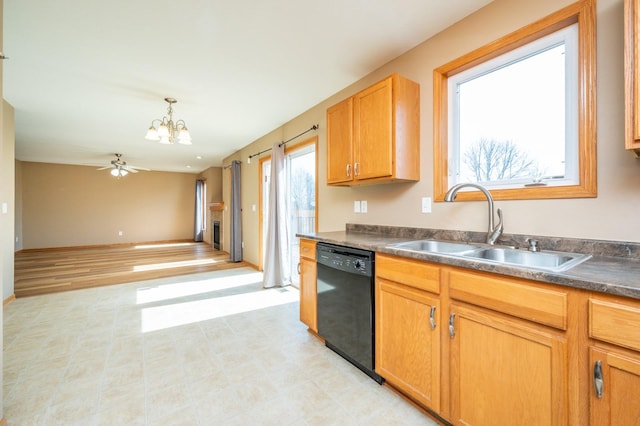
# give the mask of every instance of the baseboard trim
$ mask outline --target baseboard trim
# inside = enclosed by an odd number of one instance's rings
[[[247,265],[246,266],[250,267],[258,271],[260,271],[260,268],[256,265],[251,263],[244,260],[241,262]]]
[[[42,252],[51,251],[80,250],[84,249],[107,248],[114,248],[132,246],[141,245],[164,244],[189,243],[204,244],[201,242],[196,242],[191,239],[180,239],[178,240],[162,240],[158,241],[136,242],[127,243],[107,244],[86,245],[80,246],[71,246],[53,247],[37,248],[23,249],[18,252],[23,253]]]
[[[16,298],[15,293],[4,299],[3,304],[3,306],[5,306],[10,303],[16,300]],[[0,423],[1,426],[3,424],[1,423]]]

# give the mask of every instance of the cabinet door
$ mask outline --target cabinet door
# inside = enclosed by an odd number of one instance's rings
[[[629,425],[635,426],[640,425],[640,373],[640,354],[634,357],[612,350],[590,347],[590,364],[593,383],[590,401],[590,425],[597,426],[620,425],[620,426]],[[601,380],[601,394],[596,393],[596,379]],[[599,363],[598,368],[595,363]]]
[[[376,284],[376,349],[375,370],[390,383],[425,405],[436,411],[440,409],[440,339],[439,335],[440,319],[440,303],[436,296],[429,293],[378,278]]]
[[[392,98],[393,94],[392,85],[393,79],[390,77],[355,95],[354,100],[354,138],[355,142],[354,161],[355,180],[362,180],[392,176],[394,169],[394,153],[395,147],[393,137],[393,105]]]
[[[452,304],[449,320],[451,340],[450,344],[451,378],[451,406],[453,423],[478,426],[487,425],[557,425],[567,423],[567,393],[566,342],[562,336],[555,335],[534,324],[478,310]]]
[[[349,98],[327,109],[327,184],[338,184],[351,182],[353,178],[353,99]]]
[[[307,325],[312,330],[317,333],[317,300],[316,265],[315,261],[301,257],[300,262],[300,321]]]
[[[624,46],[625,104],[625,143],[626,149],[631,150],[636,156],[640,156],[640,68],[638,64],[640,48],[638,38],[640,22],[640,16],[639,12],[640,0],[625,0],[624,4],[625,26]]]

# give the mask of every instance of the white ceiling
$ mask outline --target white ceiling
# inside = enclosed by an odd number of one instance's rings
[[[4,62],[3,97],[15,107],[16,159],[27,161],[89,165],[108,164],[118,151],[129,164],[162,171],[199,172],[211,166],[222,166],[222,159],[264,135],[489,2],[485,0],[337,0],[321,1],[299,0],[180,0],[110,0],[4,0],[4,54],[10,57]],[[166,112],[165,97],[176,97],[174,119],[185,119],[193,139],[193,146],[163,145],[143,139],[153,118],[161,118]]]

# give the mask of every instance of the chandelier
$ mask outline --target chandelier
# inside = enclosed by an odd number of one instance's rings
[[[167,112],[169,116],[165,116],[161,119],[153,119],[151,125],[147,132],[145,138],[149,140],[159,141],[162,144],[172,144],[175,142],[185,145],[192,145],[191,137],[184,121],[182,120],[173,121],[173,110],[172,105],[176,103],[176,99],[167,97],[163,99],[169,104]],[[159,126],[156,128],[156,122]]]

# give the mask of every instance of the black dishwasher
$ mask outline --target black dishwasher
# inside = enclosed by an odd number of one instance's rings
[[[324,339],[327,346],[360,369],[380,384],[385,380],[374,372],[375,364],[374,359],[375,355],[374,314],[374,252],[324,243],[317,243],[317,310],[318,332]]]

